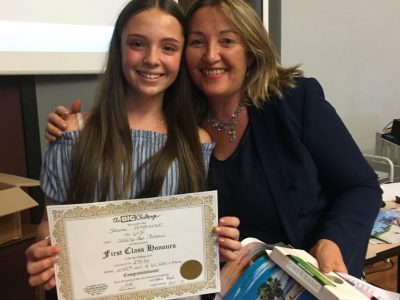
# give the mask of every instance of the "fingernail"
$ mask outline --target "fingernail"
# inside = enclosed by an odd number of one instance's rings
[[[221,232],[223,230],[219,227],[215,227],[215,231],[217,232]]]
[[[225,239],[223,238],[219,238],[219,242],[222,243],[224,243]]]
[[[227,221],[223,218],[222,217],[219,221],[221,222],[219,223],[225,223]]]

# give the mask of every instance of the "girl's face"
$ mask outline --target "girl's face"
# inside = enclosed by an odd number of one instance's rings
[[[176,18],[156,8],[152,8],[141,12],[131,17],[121,34],[122,69],[125,78],[128,84],[128,89],[127,94],[129,98],[153,98],[162,99],[167,88],[173,83],[177,76],[179,70],[182,53],[184,45],[184,39],[182,27]]]
[[[231,22],[226,16],[221,9],[213,7],[204,7],[195,12],[191,19],[188,31],[188,36],[186,52],[186,60],[189,71],[194,82],[199,89],[207,96],[209,100],[216,99],[224,99],[229,101],[233,98],[240,98],[248,63],[244,42]]]

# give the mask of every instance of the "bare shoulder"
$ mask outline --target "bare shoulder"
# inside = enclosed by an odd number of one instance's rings
[[[198,127],[198,129],[200,141],[202,144],[209,143],[213,142],[212,141],[211,137],[210,136],[207,132],[207,131],[200,127]]]
[[[86,123],[90,115],[90,113],[88,112],[82,112],[80,117],[83,123],[82,125],[79,124],[78,115],[80,114],[69,114],[65,117],[66,127],[66,131],[76,131],[82,129],[82,128]]]

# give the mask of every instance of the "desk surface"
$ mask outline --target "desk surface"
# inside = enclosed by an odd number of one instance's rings
[[[395,243],[397,244],[375,244],[373,245],[369,244],[366,256],[367,263],[373,258],[378,257],[381,259],[380,260],[388,258],[393,256],[400,255],[400,243]]]
[[[395,197],[398,196],[400,196],[400,182],[398,182],[394,183],[382,184],[381,187],[383,191],[383,193],[382,197],[383,201],[387,201],[386,204],[392,203],[392,201],[395,201]]]
[[[400,254],[400,243],[396,243],[394,244],[370,244],[369,243],[367,252],[366,257],[367,262],[373,258],[377,257],[377,256],[383,259]],[[391,202],[385,202],[386,206],[384,207],[385,209],[396,208],[400,208],[400,204],[395,203],[394,201],[389,201]],[[399,186],[400,188],[400,183]]]

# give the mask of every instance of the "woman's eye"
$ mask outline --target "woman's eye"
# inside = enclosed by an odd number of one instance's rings
[[[225,38],[223,39],[222,40],[222,44],[224,45],[228,45],[226,46],[233,44],[234,44],[234,40],[229,38]]]
[[[195,46],[199,46],[203,44],[202,40],[198,39],[193,39],[195,40],[190,41],[190,45]]]

